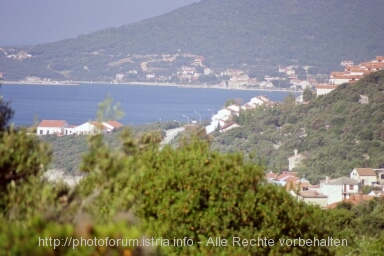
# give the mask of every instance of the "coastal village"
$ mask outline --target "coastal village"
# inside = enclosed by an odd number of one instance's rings
[[[331,180],[328,176],[318,184],[312,185],[303,177],[298,177],[298,173],[292,170],[297,167],[306,156],[301,154],[295,149],[293,155],[288,158],[288,170],[281,173],[276,173],[270,172],[265,175],[268,182],[285,188],[291,195],[304,202],[318,205],[323,208],[332,208],[341,202],[348,202],[354,204],[375,198],[384,196],[384,169],[364,168],[354,168],[351,172],[349,177],[339,177]],[[350,61],[344,61],[340,64],[345,67],[345,72],[331,72],[328,84],[316,84],[316,97],[329,93],[344,83],[353,83],[372,73],[380,70],[384,70],[384,56],[377,56],[376,59],[369,62],[364,62],[356,66]],[[220,132],[225,132],[234,128],[239,127],[239,125],[229,120],[233,120],[233,116],[239,115],[240,110],[245,110],[254,109],[258,107],[273,107],[275,103],[264,96],[253,97],[248,103],[241,106],[235,104],[221,110],[217,114],[213,116],[211,126],[207,127],[207,134],[220,127]],[[368,104],[369,98],[364,95],[360,95],[360,104]],[[307,104],[300,95],[296,100],[296,104]],[[362,193],[364,187],[371,191],[367,194]]]
[[[269,183],[284,187],[290,194],[299,200],[311,204],[318,205],[323,208],[334,208],[339,202],[348,202],[354,204],[364,201],[371,200],[377,197],[384,197],[384,169],[364,168],[354,168],[351,172],[349,177],[339,177],[331,180],[327,175],[324,180],[320,180],[319,184],[312,185],[304,177],[302,178],[298,177],[298,173],[291,170],[301,162],[296,160],[303,158],[295,151],[295,155],[288,158],[290,169],[280,174],[278,174],[271,172],[266,174],[266,178]],[[364,185],[371,191],[367,194],[364,194],[363,191]]]
[[[375,59],[367,62],[360,63],[359,65],[354,65],[353,61],[342,61],[341,64],[346,69],[342,72],[331,72],[328,82],[329,83],[319,84],[315,81],[301,81],[297,79],[294,68],[291,66],[284,68],[279,68],[279,72],[283,72],[290,76],[296,77],[291,80],[292,88],[293,86],[296,90],[299,86],[301,90],[308,88],[316,91],[316,97],[330,93],[340,85],[344,83],[352,83],[356,82],[365,76],[377,71],[384,70],[384,56],[377,56]],[[243,105],[235,104],[229,106],[218,111],[218,113],[212,116],[211,124],[206,127],[206,132],[209,133],[219,129],[221,133],[240,126],[233,121],[235,116],[239,116],[241,110],[251,110],[261,106],[266,107],[272,107],[277,103],[272,101],[265,96],[258,96],[251,99],[250,101]],[[366,104],[369,102],[369,98],[364,95],[360,95],[360,104]],[[308,104],[303,99],[303,94],[296,99],[296,104]],[[275,78],[267,77],[267,78],[272,80]]]
[[[341,66],[345,69],[342,72],[338,71],[333,72],[329,75],[323,74],[316,74],[316,67],[308,65],[299,66],[301,65],[278,66],[275,71],[260,71],[255,73],[251,68],[246,66],[239,68],[222,68],[212,67],[206,60],[204,56],[188,53],[178,53],[174,54],[157,54],[147,55],[129,54],[126,56],[120,56],[118,60],[107,63],[107,69],[111,69],[125,65],[121,72],[117,73],[103,81],[75,81],[65,73],[61,74],[69,79],[58,81],[51,78],[47,78],[30,75],[19,81],[6,81],[12,83],[37,84],[53,84],[76,85],[82,83],[94,83],[98,82],[103,83],[122,84],[126,83],[137,84],[173,85],[176,86],[192,86],[231,89],[250,89],[269,90],[302,91],[308,88],[316,89],[318,95],[322,95],[333,90],[336,86],[346,82],[352,82],[357,81],[363,76],[375,71],[381,70],[383,67],[384,56],[378,56],[373,60],[363,62],[356,66],[353,61],[347,60],[342,61]],[[21,61],[35,57],[29,53],[12,49],[7,49],[0,48],[0,52],[10,59]],[[89,53],[90,55],[99,56],[103,56],[104,52],[101,50]],[[83,69],[89,71],[89,67],[84,65]],[[6,73],[3,79],[7,80]]]
[[[364,168],[355,167],[350,173],[350,177],[339,177],[331,180],[328,176],[318,184],[313,185],[303,177],[298,177],[298,173],[294,171],[294,168],[300,165],[301,161],[305,159],[305,155],[300,153],[295,149],[294,154],[287,159],[289,168],[281,173],[276,173],[270,172],[266,174],[266,180],[270,183],[283,187],[293,196],[300,200],[310,204],[316,204],[323,208],[332,208],[341,202],[349,202],[354,204],[377,197],[384,196],[384,169]],[[311,85],[307,80],[307,83],[298,82],[302,87],[315,88],[317,97],[327,94],[343,83],[353,83],[365,76],[371,73],[384,69],[384,56],[377,56],[376,59],[369,62],[364,62],[356,66],[350,61],[344,61],[340,64],[346,69],[342,72],[331,72],[328,84],[321,84]],[[117,121],[99,122],[93,121],[87,122],[78,126],[70,125],[64,120],[43,120],[37,127],[37,135],[90,135],[102,133],[110,133],[125,126]],[[242,105],[238,104],[233,104],[226,107],[213,114],[209,125],[205,127],[207,134],[211,133],[215,131],[224,132],[241,126],[234,122],[234,117],[239,116],[240,111],[244,111],[259,108],[273,108],[276,103],[272,101],[265,96],[257,96],[250,99],[250,101]],[[360,95],[360,103],[365,104],[369,102],[369,98],[364,95]],[[289,67],[278,70],[292,75],[294,71]],[[307,104],[300,95],[296,100],[296,104]],[[363,193],[363,188],[370,189],[369,193]]]
[[[270,172],[265,175],[267,182],[282,187],[299,200],[311,204],[318,205],[323,208],[332,208],[342,201],[354,204],[375,198],[384,196],[384,169],[364,168],[354,168],[351,172],[349,177],[339,177],[331,180],[328,176],[318,184],[313,185],[303,177],[298,177],[298,172],[293,171],[295,167],[299,166],[301,162],[305,159],[305,155],[300,153],[295,148],[294,154],[287,159],[288,163],[288,170],[278,173]],[[113,132],[123,127],[124,125],[116,121],[101,122],[91,121],[78,126],[69,125],[65,120],[43,120],[37,127],[37,134],[42,136],[45,135],[55,135],[59,136],[68,135],[90,135]],[[48,171],[48,176],[60,177],[63,178],[63,173],[56,174],[57,170]],[[75,185],[82,178],[76,177],[75,183],[72,176],[71,185]],[[363,187],[369,188],[370,192],[367,194],[363,194]],[[261,101],[264,97],[254,97],[253,102]],[[223,127],[223,130],[229,129],[233,126]]]

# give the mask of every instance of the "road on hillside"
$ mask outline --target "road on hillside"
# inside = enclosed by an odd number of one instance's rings
[[[163,140],[160,145],[163,146],[170,143],[177,135],[179,133],[184,131],[186,129],[183,127],[178,127],[180,128],[171,129],[166,131],[166,135],[164,139]]]

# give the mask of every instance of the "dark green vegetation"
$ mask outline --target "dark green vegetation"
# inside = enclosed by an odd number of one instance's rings
[[[0,53],[0,67],[6,79],[21,79],[28,75],[61,79],[94,80],[109,80],[119,73],[134,69],[140,70],[140,60],[133,55],[189,53],[203,55],[211,67],[244,67],[252,73],[261,74],[270,71],[276,71],[276,65],[300,64],[316,66],[319,73],[326,73],[337,68],[339,62],[348,59],[358,62],[373,58],[377,55],[382,55],[384,51],[384,26],[384,17],[382,13],[384,2],[379,0],[334,0],[330,1],[302,0],[204,0],[161,16],[117,28],[113,28],[53,43],[39,45],[26,49],[34,57],[21,60],[8,59]],[[156,66],[163,69],[163,74],[169,74],[174,72],[175,65],[159,61]],[[111,63],[128,57],[134,62],[122,62],[118,65],[107,65]],[[177,62],[183,62],[181,57]]]
[[[88,151],[83,157],[80,170],[88,174],[76,188],[69,188],[60,183],[54,184],[47,183],[41,176],[51,156],[48,146],[32,136],[27,136],[25,130],[17,130],[7,125],[12,113],[7,104],[0,100],[0,109],[0,189],[0,255],[214,255],[347,255],[379,255],[383,250],[383,220],[381,216],[384,200],[376,200],[360,206],[343,205],[336,209],[327,211],[297,201],[280,188],[265,183],[263,166],[245,162],[242,153],[222,154],[212,151],[203,131],[192,131],[184,139],[180,139],[177,148],[165,147],[159,150],[162,135],[157,132],[145,133],[135,139],[129,130],[120,131],[119,146],[113,146],[101,134],[87,138]],[[192,247],[168,246],[159,247],[119,246],[79,246],[74,249],[70,246],[42,246],[52,240],[52,244],[65,243],[68,237],[75,239],[115,239],[138,239],[140,244],[142,236],[167,239],[173,244],[173,238],[182,239],[186,237],[195,240]],[[210,236],[230,239],[237,236],[250,239],[261,237],[275,240],[275,246],[229,246],[223,247],[203,246]],[[277,239],[298,238],[311,239],[325,239],[329,237],[348,240],[348,247],[280,246]]]
[[[296,105],[293,96],[286,98],[282,104],[272,107],[261,107],[253,111],[242,112],[237,120],[244,127],[231,130],[216,137],[212,145],[212,149],[224,152],[233,152],[242,151],[251,154],[256,152],[259,161],[264,163],[272,170],[277,172],[288,167],[288,157],[293,155],[294,149],[298,149],[299,153],[303,153],[306,157],[298,171],[308,179],[314,183],[325,176],[338,177],[349,174],[354,167],[370,167],[375,168],[384,167],[384,157],[383,153],[384,147],[384,70],[373,74],[361,80],[355,84],[343,84],[331,93],[312,100],[306,105]],[[361,94],[368,97],[369,102],[365,104],[359,102]]]

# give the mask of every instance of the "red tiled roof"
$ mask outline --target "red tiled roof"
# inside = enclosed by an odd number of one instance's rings
[[[285,180],[291,177],[295,177],[296,179],[295,175],[284,173],[282,174],[281,174],[278,176],[277,176],[276,180]]]
[[[292,175],[285,174],[281,174],[275,178],[277,179],[275,180],[280,180],[290,176]]]
[[[315,191],[309,190],[305,190],[307,191],[302,191],[300,192],[300,196],[301,196],[305,198],[327,198],[329,197],[325,195],[317,192]]]
[[[291,182],[295,182],[301,179],[298,177],[291,176],[286,178],[285,177],[284,181]]]
[[[355,168],[355,169],[359,175],[360,176],[376,176],[376,174],[373,170],[372,168]]]
[[[104,129],[108,127],[106,127],[101,123],[97,121],[90,121],[89,123],[93,125],[94,126],[99,129]]]
[[[117,121],[106,121],[108,122],[104,122],[112,126],[117,129],[122,127],[125,126]]]
[[[66,123],[66,121],[64,120],[42,120],[38,126],[41,127],[63,127]]]
[[[316,89],[333,89],[337,88],[337,85],[328,85],[320,84],[316,86]]]
[[[358,194],[360,195],[351,195],[350,198],[342,201],[333,203],[327,206],[328,209],[331,209],[336,207],[339,203],[344,202],[348,202],[353,204],[357,204],[363,201],[368,201],[373,199],[377,196],[373,196]]]

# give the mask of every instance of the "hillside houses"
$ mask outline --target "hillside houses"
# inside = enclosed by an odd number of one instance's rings
[[[355,180],[359,182],[362,186],[367,185],[372,186],[377,183],[377,175],[372,168],[354,168],[350,174],[350,178]]]
[[[263,106],[261,105],[269,106],[273,106],[274,102],[273,102],[268,98],[265,96],[261,96],[263,95],[251,98],[251,100],[242,106],[241,109],[246,110],[254,109],[258,106]]]
[[[316,87],[316,95],[317,97],[323,95],[330,93],[332,91],[337,88],[337,85],[329,84],[318,84]]]
[[[239,127],[239,125],[233,123],[233,118],[240,115],[240,111],[251,110],[256,108],[260,106],[273,106],[275,103],[265,96],[261,96],[254,97],[248,102],[241,106],[237,104],[233,104],[218,111],[217,114],[213,115],[211,121],[210,125],[206,126],[206,133],[208,134],[214,132],[219,126],[221,132],[225,132],[229,130],[228,128],[232,129],[233,128]],[[232,124],[229,126],[227,125]]]
[[[317,96],[325,95],[335,89],[339,85],[346,83],[353,83],[358,81],[364,77],[372,73],[380,70],[384,70],[384,56],[377,56],[375,59],[367,62],[363,62],[356,66],[352,61],[342,61],[341,64],[344,68],[344,71],[336,72],[331,72],[329,79],[328,84],[316,85],[316,92]]]
[[[64,129],[69,127],[69,124],[64,120],[42,120],[37,127],[37,134],[40,135],[60,135],[64,134]]]
[[[328,196],[328,200],[327,204],[329,205],[333,203],[342,201],[348,199],[353,195],[357,195],[359,192],[359,182],[355,180],[351,179],[347,177],[342,177],[335,179],[330,179],[327,177],[325,181],[320,182],[321,190],[324,195]]]
[[[249,88],[272,89],[276,87],[279,89],[301,90],[314,85],[314,76],[302,81],[297,78],[301,75],[296,74],[296,69],[300,67],[297,65],[292,65],[285,67],[279,67],[277,71],[285,73],[278,75],[274,74],[273,76],[265,73],[264,70],[256,71],[245,65],[239,68],[229,68],[225,69],[208,66],[205,62],[206,58],[203,56],[185,53],[185,54],[175,53],[177,54],[156,54],[140,55],[134,54],[114,62],[108,63],[109,66],[117,66],[123,63],[130,63],[127,70],[122,69],[112,77],[110,79],[115,83],[136,82],[150,81],[148,82],[175,83],[193,85],[214,85],[218,87],[238,89],[239,88]],[[256,75],[262,75],[264,80],[255,79]],[[300,70],[305,69],[308,73],[308,69],[313,66],[305,66]],[[177,61],[178,58],[183,58],[182,61]],[[166,71],[167,75],[163,75]],[[210,76],[206,77],[200,78],[203,76]]]
[[[103,133],[108,133],[120,128],[124,126],[124,125],[116,121],[112,121],[102,122],[92,121],[84,123],[78,126],[73,125],[69,125],[65,120],[42,120],[37,127],[37,135],[55,135],[59,136],[72,135],[93,135]]]
[[[265,177],[268,182],[282,187],[299,200],[307,203],[319,205],[320,207],[327,208],[332,208],[336,206],[336,204],[343,201],[355,204],[366,200],[370,200],[376,197],[384,196],[384,187],[382,182],[384,177],[384,169],[362,168],[354,168],[351,172],[349,177],[342,177],[331,179],[327,176],[326,176],[325,180],[321,180],[319,184],[315,185],[310,184],[306,179],[298,177],[298,173],[293,171],[286,171],[280,174],[270,172],[265,175]],[[364,186],[369,186],[373,189],[368,195],[363,195],[362,190]]]

